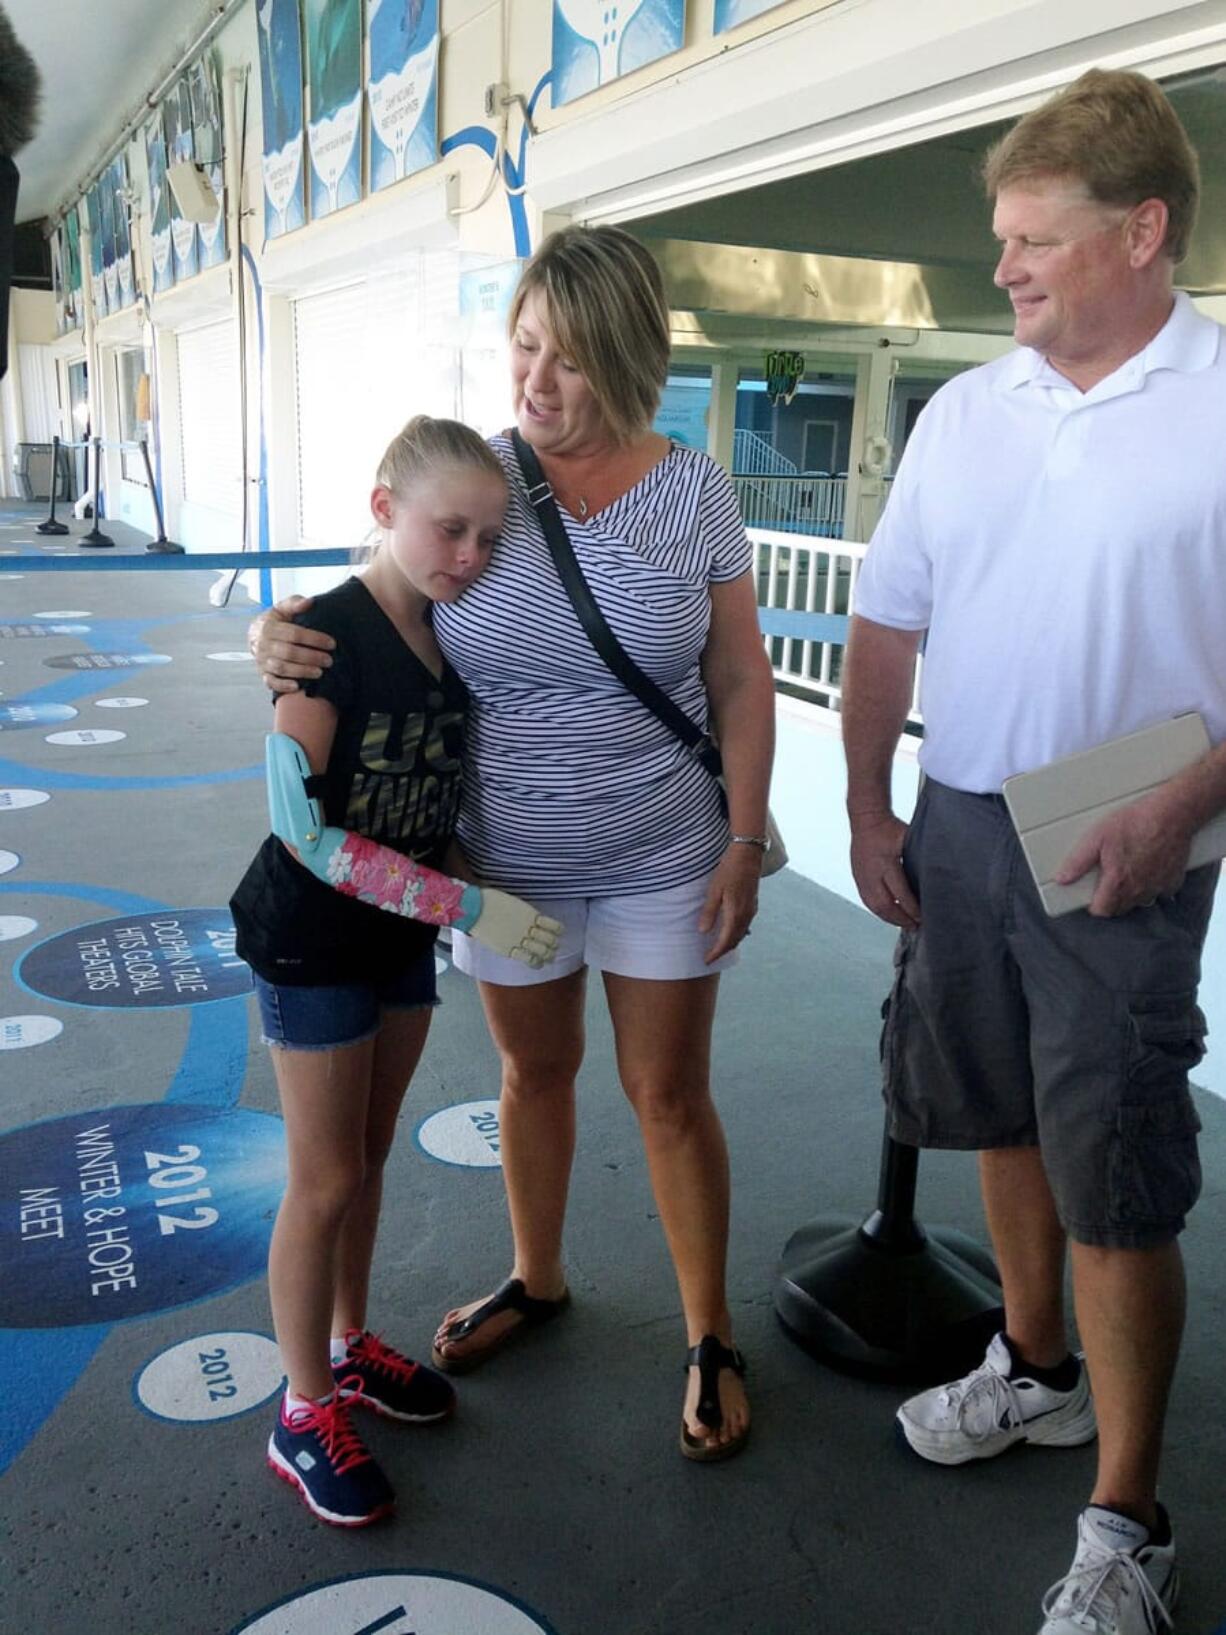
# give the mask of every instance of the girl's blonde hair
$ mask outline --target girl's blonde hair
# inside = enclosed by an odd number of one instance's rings
[[[377,469],[376,482],[398,496],[406,495],[418,480],[449,468],[474,467],[505,481],[505,472],[497,457],[483,438],[469,426],[453,420],[416,415],[402,428],[387,447]]]
[[[662,275],[647,247],[616,226],[570,226],[548,236],[528,264],[515,291],[509,313],[509,331],[513,336],[527,295],[539,291],[545,305],[548,322],[562,352],[583,376],[597,401],[607,428],[618,442],[628,442],[651,428],[667,376],[670,348],[670,316]]]
[[[419,415],[412,418],[390,442],[379,463],[376,474],[376,485],[386,488],[399,498],[405,497],[417,481],[445,470],[472,468],[498,478],[506,485],[506,474],[496,455],[480,435],[465,424],[452,420]],[[353,565],[370,564],[377,554],[382,536],[380,529],[375,529],[350,554]]]

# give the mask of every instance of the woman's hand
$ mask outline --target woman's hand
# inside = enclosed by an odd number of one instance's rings
[[[299,680],[317,679],[332,662],[330,652],[336,646],[333,638],[326,633],[290,623],[291,616],[310,608],[313,598],[292,595],[277,603],[271,610],[254,620],[248,629],[248,646],[256,660],[265,685],[276,694],[298,691]]]
[[[716,931],[715,937],[705,957],[706,964],[712,963],[736,947],[747,934],[757,909],[762,857],[758,847],[740,842],[729,843],[721,861],[712,875],[699,925],[702,932]]]

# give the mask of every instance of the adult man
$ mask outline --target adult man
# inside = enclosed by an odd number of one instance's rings
[[[1173,267],[1185,255],[1198,199],[1197,159],[1165,95],[1142,75],[1093,71],[1013,127],[984,165],[1001,257],[994,277],[1014,305],[1016,352],[949,382],[921,416],[860,577],[846,676],[845,719],[853,871],[866,906],[902,930],[882,1055],[892,1134],[905,1143],[978,1149],[985,1209],[1004,1288],[1006,1327],[972,1375],[903,1404],[898,1421],[913,1449],[941,1464],[991,1456],[1019,1440],[1071,1445],[1100,1435],[1098,1474],[1070,1573],[1045,1597],[1042,1635],[1146,1635],[1168,1621],[1178,1585],[1169,1522],[1155,1495],[1162,1428],[1185,1308],[1178,1234],[1201,1185],[1187,1073],[1204,1051],[1195,991],[1218,866],[1185,873],[1191,835],[1226,803],[1226,349],[1223,331],[1173,290]],[[1090,911],[1046,918],[999,796],[1003,779],[1188,710],[1200,710],[1215,748],[1197,765],[1099,826],[1064,864],[1062,881],[1101,869]],[[891,811],[890,768],[925,630],[923,789],[909,830]],[[1070,1242],[1076,1312],[1095,1397],[1066,1341],[1061,1295],[1066,1240]]]

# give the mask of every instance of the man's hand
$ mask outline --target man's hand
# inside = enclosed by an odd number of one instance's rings
[[[857,887],[866,907],[885,922],[906,930],[917,930],[920,920],[920,907],[907,878],[902,862],[902,850],[909,827],[890,812],[852,816],[851,866]]]
[[[299,680],[317,679],[331,663],[330,652],[335,646],[334,638],[324,632],[290,624],[292,616],[309,608],[314,598],[291,596],[277,603],[271,610],[253,621],[248,630],[248,646],[256,660],[265,685],[276,694],[297,691]]]
[[[1117,811],[1093,828],[1070,854],[1054,877],[1057,883],[1067,886],[1096,867],[1100,876],[1087,912],[1096,917],[1120,916],[1139,906],[1150,906],[1158,896],[1178,891],[1185,875],[1193,830],[1179,806],[1164,789],[1160,789]]]

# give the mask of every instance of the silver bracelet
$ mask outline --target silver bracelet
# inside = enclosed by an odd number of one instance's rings
[[[770,852],[772,843],[769,836],[763,836],[732,834],[729,838],[729,844],[744,844],[751,845],[759,849],[764,856]]]

